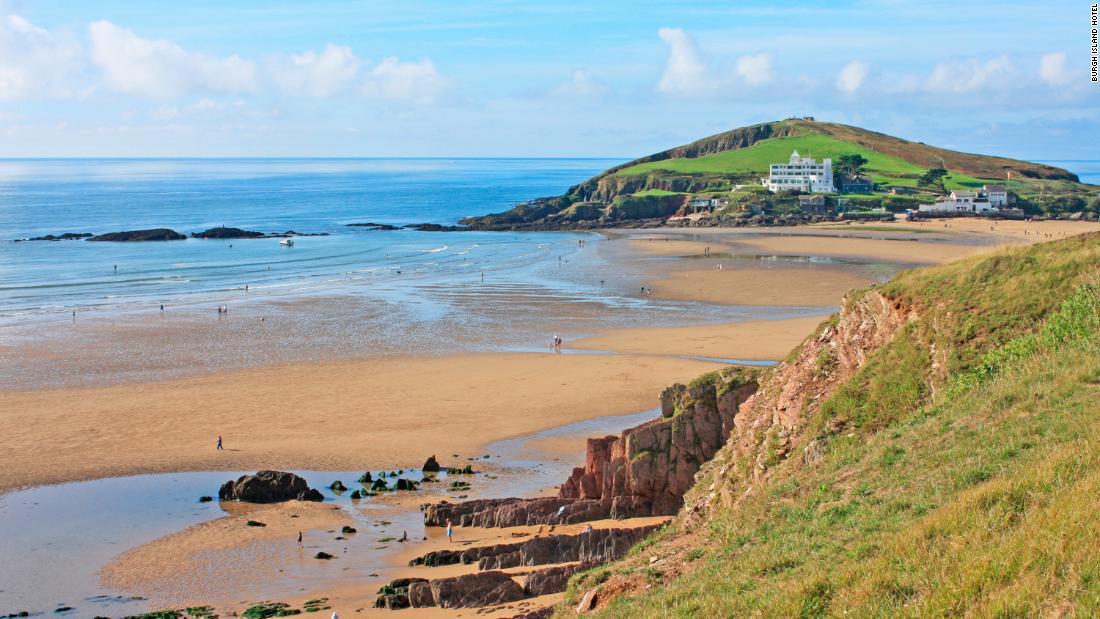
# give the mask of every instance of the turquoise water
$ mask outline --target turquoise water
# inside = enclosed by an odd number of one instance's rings
[[[517,202],[558,192],[616,162],[605,160],[438,159],[166,160],[0,160],[0,238],[4,241],[68,232],[102,232],[164,227],[186,234],[221,225],[268,232],[326,233],[331,236],[301,238],[294,248],[280,247],[277,239],[220,241],[198,240],[158,243],[0,242],[0,321],[38,313],[178,302],[197,294],[215,294],[240,289],[286,293],[316,288],[358,274],[459,270],[501,270],[529,261],[536,238],[517,243],[515,237],[481,233],[461,235],[407,231],[375,232],[345,226],[356,222],[453,224],[463,217],[508,209]]]

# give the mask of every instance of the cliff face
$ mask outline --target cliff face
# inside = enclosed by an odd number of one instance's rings
[[[821,445],[809,439],[804,431],[809,423],[820,411],[822,403],[859,370],[873,353],[894,339],[907,323],[919,318],[917,311],[885,297],[876,290],[846,298],[836,320],[825,323],[820,331],[798,349],[795,357],[775,368],[755,394],[741,405],[734,417],[734,428],[727,446],[706,464],[699,477],[714,480],[704,491],[693,496],[684,511],[687,522],[694,522],[704,518],[715,508],[732,508],[751,486],[767,476],[770,469],[793,456],[801,456],[802,463],[813,464],[820,455]],[[737,462],[751,462],[739,475],[732,474]]]
[[[736,410],[757,388],[754,375],[745,370],[731,368],[703,376],[689,386],[675,385],[661,394],[662,417],[625,431],[621,435],[589,439],[585,465],[577,468],[560,487],[558,496],[529,499],[510,498],[478,500],[455,504],[443,502],[423,506],[425,525],[442,527],[449,520],[462,526],[496,527],[569,524],[593,520],[672,515],[682,506],[684,494],[693,484],[696,471],[724,445],[733,429]]]
[[[574,469],[571,477],[559,488],[559,496],[564,498],[595,499],[632,497],[649,505],[653,515],[673,514],[678,510],[700,466],[711,458],[731,435],[737,409],[757,389],[756,382],[744,382],[738,377],[716,375],[714,379],[689,386],[674,385],[661,394],[662,417],[646,424],[624,431],[621,436],[588,439],[586,466]]]

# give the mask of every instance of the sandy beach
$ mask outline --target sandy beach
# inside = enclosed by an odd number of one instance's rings
[[[685,381],[719,365],[694,360],[638,355],[562,355],[550,353],[514,353],[351,361],[258,368],[183,379],[95,388],[7,392],[0,404],[0,420],[8,430],[7,470],[0,491],[37,484],[141,473],[187,470],[244,470],[264,468],[339,470],[420,465],[429,454],[471,456],[491,441],[595,417],[636,412],[655,407],[660,390],[672,382]],[[225,451],[214,450],[217,435],[224,436]]]

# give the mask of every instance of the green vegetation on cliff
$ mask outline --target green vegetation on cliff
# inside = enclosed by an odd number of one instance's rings
[[[896,212],[934,201],[934,197],[949,190],[979,188],[985,184],[1005,184],[1021,209],[1030,214],[1057,214],[1081,212],[1095,218],[1100,211],[1100,187],[1082,184],[1072,172],[1052,166],[1006,158],[957,152],[842,124],[793,119],[739,128],[616,166],[569,189],[563,196],[532,201],[504,213],[467,219],[464,223],[482,227],[506,227],[576,225],[587,221],[607,225],[634,219],[662,218],[689,211],[688,205],[695,196],[717,197],[724,203],[711,217],[732,220],[757,216],[788,216],[799,211],[796,197],[786,195],[772,196],[760,191],[759,181],[773,163],[786,162],[794,150],[817,159],[832,158],[838,164],[842,157],[862,157],[866,162],[861,171],[872,179],[876,193],[859,196],[862,207],[883,207]],[[615,208],[630,197],[634,208]],[[902,197],[889,194],[902,192],[921,194]],[[584,205],[579,213],[574,204]]]
[[[805,401],[800,419],[786,426],[774,425],[759,442],[730,441],[703,472],[677,521],[622,560],[574,578],[568,601],[593,588],[600,588],[606,616],[914,616],[1097,616],[1100,612],[1100,431],[1100,235],[1094,234],[971,258],[944,266],[904,272],[887,284],[856,295],[848,307],[873,299],[882,316],[902,317],[895,332],[883,342],[838,342],[833,350],[866,352],[866,361],[822,393],[823,402]],[[821,342],[836,332],[836,317],[784,364],[813,364],[801,377],[836,374],[838,361]],[[760,398],[781,388],[764,378]]]

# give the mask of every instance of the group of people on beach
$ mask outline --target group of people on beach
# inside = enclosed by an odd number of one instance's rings
[[[560,352],[563,341],[561,337],[556,334],[554,334],[551,341],[550,348],[556,352]]]

